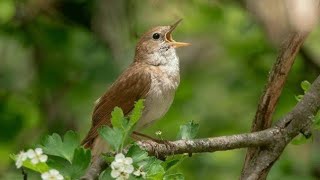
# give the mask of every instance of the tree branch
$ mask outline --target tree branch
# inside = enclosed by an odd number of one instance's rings
[[[273,66],[269,76],[268,81],[262,96],[258,105],[255,117],[252,124],[252,132],[254,132],[266,129],[270,127],[272,122],[272,116],[275,110],[276,105],[280,96],[286,80],[288,76],[290,70],[294,62],[296,56],[308,33],[292,33],[288,38],[282,45],[278,56],[276,61]],[[244,166],[242,171],[245,171],[252,159],[254,157],[258,154],[259,148],[249,148],[246,155]]]
[[[241,179],[254,179],[252,180],[261,179],[265,179],[268,173],[272,166],[281,154],[286,146],[294,137],[298,135],[301,130],[309,129],[312,124],[312,120],[315,115],[320,107],[320,76],[317,77],[311,88],[304,96],[302,100],[295,106],[296,107],[274,126],[279,128],[281,133],[283,134],[281,139],[278,139],[278,141],[273,143],[268,146],[261,148],[255,156],[251,160],[251,161],[247,166],[242,173]]]

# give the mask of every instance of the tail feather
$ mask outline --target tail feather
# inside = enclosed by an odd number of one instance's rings
[[[99,136],[98,136],[94,138],[87,138],[89,137],[84,138],[84,140],[80,143],[86,148],[91,149],[92,158],[94,159],[98,157],[103,153],[107,152],[109,148],[109,146],[107,142]]]

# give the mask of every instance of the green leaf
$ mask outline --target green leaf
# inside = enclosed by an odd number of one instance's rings
[[[133,163],[137,163],[147,159],[148,157],[148,153],[140,148],[139,146],[135,144],[136,145],[132,145],[128,151],[126,155],[127,156],[132,158],[133,159]]]
[[[314,116],[312,120],[313,120],[313,128],[319,130],[320,128],[320,112],[319,110],[315,116]]]
[[[296,145],[301,145],[307,143],[307,141],[308,139],[302,135],[301,134],[299,135],[292,140],[291,144]]]
[[[174,174],[172,174],[166,175],[164,176],[163,180],[184,180],[185,179],[183,175],[184,174],[178,173]]]
[[[129,124],[130,128],[141,118],[142,112],[144,108],[144,99],[141,99],[139,100],[135,103],[134,108],[132,111],[131,116],[130,114],[130,119]]]
[[[305,92],[309,90],[311,86],[311,84],[309,82],[305,80],[306,81],[302,81],[301,83],[301,87],[304,91]]]
[[[124,122],[122,121],[125,121],[122,109],[118,107],[115,107],[112,113],[110,114],[112,115],[111,122],[113,127],[121,129],[124,129],[124,125],[123,127]]]
[[[166,171],[172,170],[173,169],[179,165],[186,157],[185,155],[177,155],[173,157],[168,157],[164,163],[163,161],[163,165]]]
[[[43,150],[45,154],[61,157],[69,161],[70,162],[72,161],[73,157],[74,150],[79,146],[80,142],[78,135],[74,132],[73,131],[69,131],[64,135],[63,142],[59,135],[55,133],[50,136],[47,136],[44,140],[41,145],[40,145]]]
[[[299,95],[295,96],[295,98],[298,102],[302,100],[300,99],[302,99],[304,95]]]
[[[52,158],[48,161],[48,165],[52,168],[56,169],[65,177],[72,179],[78,179],[85,174],[86,170],[90,163],[91,158],[91,154],[90,150],[87,150],[81,147],[76,149],[75,148],[74,156],[71,163],[61,158]]]
[[[190,122],[186,123],[188,124],[182,125],[180,126],[180,130],[178,134],[178,139],[184,139],[182,140],[191,139],[195,138],[199,128],[199,124],[197,124],[192,121]]]
[[[99,129],[98,130],[98,131],[102,138],[106,140],[111,146],[115,151],[119,152],[120,149],[123,142],[124,135],[122,131],[118,128],[112,128],[108,126],[104,126]]]
[[[146,179],[157,180],[163,179],[164,173],[165,175],[165,171],[164,169],[160,164],[154,163],[155,164],[151,164],[147,172],[145,173],[147,173],[146,177],[148,178]]]
[[[101,173],[100,174],[98,179],[101,180],[113,180],[115,179],[111,177],[111,170],[112,169],[108,168]]]

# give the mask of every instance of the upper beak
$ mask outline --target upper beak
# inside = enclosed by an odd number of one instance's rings
[[[173,40],[172,35],[172,33],[174,30],[182,20],[183,19],[179,19],[179,20],[172,25],[171,25],[169,30],[165,35],[166,42],[167,42],[172,46],[175,48],[187,46],[191,45],[190,43],[180,42],[175,42],[177,41]]]

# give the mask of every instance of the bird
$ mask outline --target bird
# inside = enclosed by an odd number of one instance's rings
[[[168,26],[159,26],[152,28],[142,35],[136,46],[134,59],[127,69],[122,73],[105,93],[97,101],[93,111],[91,128],[81,143],[85,148],[91,148],[92,156],[96,157],[105,152],[108,148],[108,144],[98,135],[98,129],[103,126],[111,126],[111,113],[115,107],[120,107],[125,116],[129,115],[134,107],[135,102],[140,99],[144,99],[144,108],[141,117],[135,127],[136,133],[142,135],[137,132],[147,127],[165,115],[173,102],[175,94],[180,82],[180,74],[179,59],[175,49],[181,47],[189,46],[191,43],[177,42],[172,38],[172,33],[183,19],[180,19],[173,24]]]

